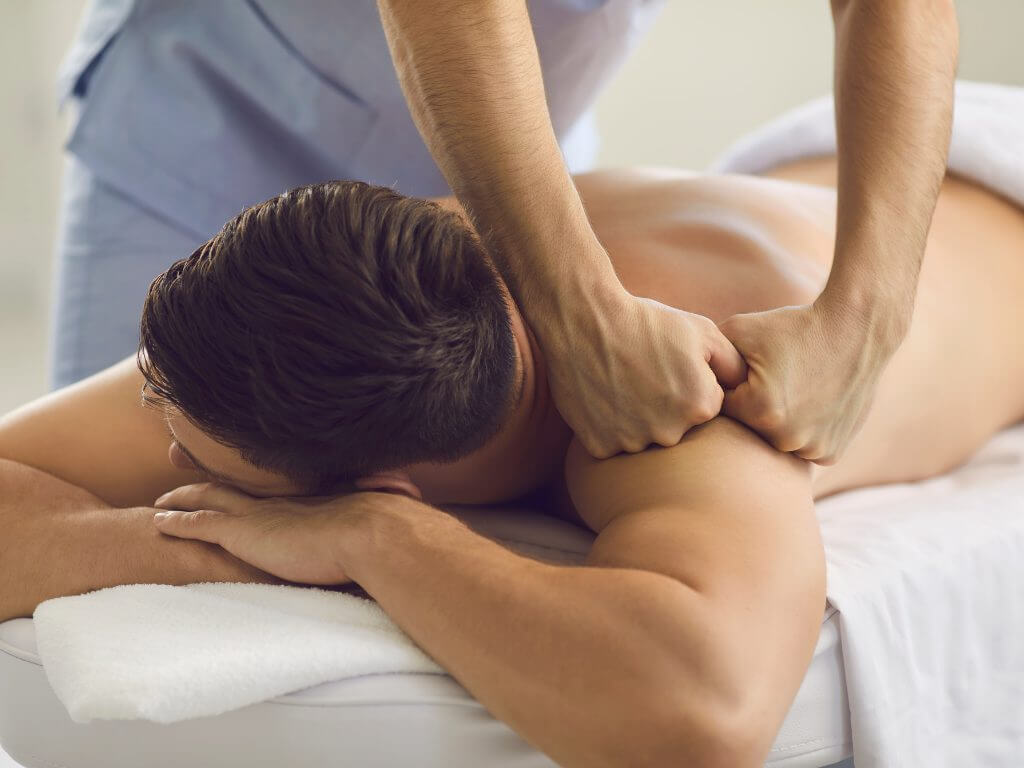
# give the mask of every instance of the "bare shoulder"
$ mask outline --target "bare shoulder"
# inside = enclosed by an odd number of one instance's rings
[[[81,488],[115,506],[148,505],[164,490],[197,480],[195,473],[184,472],[171,466],[166,456],[170,440],[160,413],[141,404],[143,379],[132,357],[83,381],[33,401],[0,419],[0,458],[35,468]]]
[[[602,461],[589,456],[577,441],[573,441],[566,456],[565,471],[567,486],[577,510],[595,530],[600,530],[618,515],[635,509],[672,503],[694,503],[752,491],[759,486],[809,489],[810,471],[806,462],[776,450],[749,428],[727,417],[721,416],[701,426],[693,429],[675,446],[668,448],[654,447],[637,454],[622,454]]]
[[[809,463],[774,449],[748,428],[723,416],[701,427],[691,430],[678,445],[597,461],[576,444],[566,457],[567,486],[578,515],[599,535],[588,561],[593,564],[639,567],[665,573],[697,589],[705,588],[746,593],[750,584],[771,574],[781,557],[797,570],[813,574],[822,568],[822,551],[811,491]]]

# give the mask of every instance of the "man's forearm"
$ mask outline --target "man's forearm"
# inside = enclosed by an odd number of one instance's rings
[[[495,715],[564,766],[735,765],[740,743],[728,744],[735,718],[723,676],[723,632],[708,599],[667,576],[636,569],[554,566],[523,558],[476,534],[451,517],[407,498],[388,498],[339,542],[340,560],[353,579],[371,594],[397,623]],[[387,505],[404,508],[403,513],[388,513]]]
[[[591,228],[578,194],[566,168],[550,121],[535,41],[524,0],[491,0],[469,3],[450,0],[428,3],[379,0],[380,11],[400,80],[419,130],[456,195],[466,208],[519,301],[525,304],[535,323],[559,304],[559,297],[575,290],[582,294],[620,285]]]
[[[893,325],[900,341],[910,318],[929,227],[946,166],[952,115],[953,86],[957,55],[957,21],[951,0],[832,0],[837,35],[835,89],[839,169],[837,234],[835,260],[825,296]]]
[[[0,546],[0,621],[32,615],[37,605],[45,600],[123,584],[159,583],[177,585],[205,581],[283,582],[241,561],[213,544],[164,537],[152,524],[152,508],[114,509],[82,490],[38,470],[0,460],[0,521],[4,527]]]

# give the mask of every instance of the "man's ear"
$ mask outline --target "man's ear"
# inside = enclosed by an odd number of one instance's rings
[[[355,487],[364,491],[373,491],[403,494],[422,501],[422,492],[405,471],[400,469],[377,473],[355,480]]]

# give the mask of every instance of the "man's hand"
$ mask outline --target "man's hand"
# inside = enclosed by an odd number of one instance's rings
[[[596,458],[606,458],[621,452],[639,452],[652,443],[674,446],[690,428],[714,418],[721,409],[724,388],[733,388],[745,379],[746,367],[742,357],[711,320],[706,317],[678,310],[649,299],[634,297],[624,293],[609,305],[595,304],[597,311],[562,327],[568,328],[564,336],[541,338],[551,389],[559,410],[587,451]]]
[[[157,512],[153,521],[162,533],[185,539],[194,539],[216,544],[245,562],[288,581],[320,585],[340,584],[351,580],[337,556],[337,538],[345,535],[347,517],[358,512],[353,497],[291,498],[256,498],[227,486],[215,483],[199,483],[180,487],[161,496],[153,505],[170,512]]]
[[[360,536],[366,529],[361,524],[385,505],[389,512],[400,514],[406,509],[420,517],[438,516],[455,520],[445,513],[400,495],[368,492],[332,497],[256,498],[222,484],[203,483],[179,487],[159,498],[154,506],[170,511],[153,519],[160,532],[184,539],[194,539],[216,544],[244,562],[287,581],[313,585],[335,585],[353,581],[351,568],[346,565],[342,538]]]
[[[745,358],[748,368],[747,380],[725,395],[723,413],[747,424],[778,449],[824,465],[836,463],[860,428],[869,411],[880,376],[904,334],[879,327],[855,314],[821,302],[811,306],[787,307],[760,313],[734,315],[719,326]]]

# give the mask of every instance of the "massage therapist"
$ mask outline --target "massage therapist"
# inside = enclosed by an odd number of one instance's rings
[[[949,140],[958,32],[953,0],[834,0],[839,196],[835,262],[825,290],[813,305],[733,317],[717,326],[704,318],[630,295],[623,289],[588,222],[569,173],[592,165],[597,144],[590,107],[659,9],[659,0],[530,0],[444,0],[117,0],[92,0],[60,76],[61,95],[76,103],[62,203],[53,384],[67,385],[133,352],[142,300],[149,280],[211,236],[239,210],[293,186],[330,178],[357,178],[425,197],[454,191],[471,214],[545,352],[556,403],[587,449],[598,457],[677,442],[689,428],[724,412],[749,424],[779,448],[822,463],[839,457],[865,415],[879,377],[908,329],[925,242],[945,166]]]

